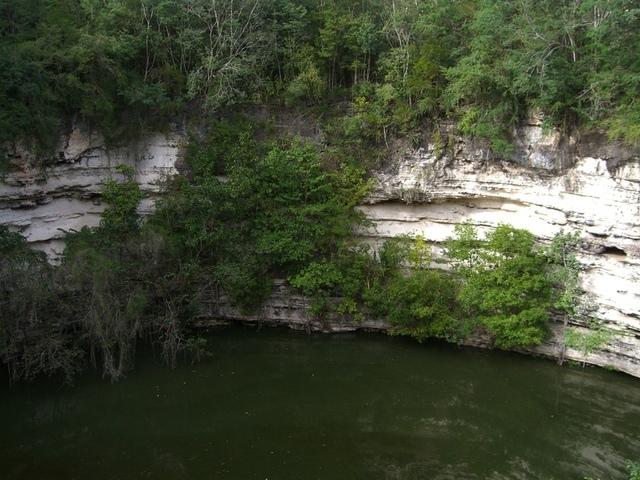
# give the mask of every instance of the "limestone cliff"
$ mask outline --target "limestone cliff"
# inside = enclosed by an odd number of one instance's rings
[[[567,351],[568,358],[612,367],[640,377],[640,159],[637,153],[595,137],[567,138],[555,132],[545,132],[539,122],[533,120],[515,132],[515,151],[508,161],[494,158],[484,146],[450,135],[438,135],[439,141],[428,140],[419,148],[404,148],[387,166],[376,173],[377,186],[361,209],[376,223],[360,235],[374,243],[399,234],[420,234],[433,243],[437,255],[442,241],[451,235],[456,224],[466,221],[476,225],[481,232],[505,222],[529,230],[543,242],[562,229],[579,232],[582,240],[580,259],[584,266],[583,286],[598,306],[597,316],[618,333],[604,349],[585,358],[577,351]],[[150,209],[163,177],[175,173],[183,137],[177,133],[151,135],[130,146],[107,149],[100,137],[87,135],[76,129],[62,141],[55,164],[43,170],[31,165],[27,154],[16,151],[13,157],[14,168],[0,184],[0,224],[8,224],[24,233],[30,242],[54,256],[61,250],[63,231],[98,224],[101,208],[99,194],[103,181],[115,176],[114,167],[123,162],[135,167],[136,177],[147,196],[142,209]],[[243,316],[222,298],[210,303],[204,316],[267,322],[325,331],[386,328],[385,322],[373,320],[360,324],[336,318],[322,322],[309,317],[305,301],[279,283],[259,316]],[[550,341],[529,351],[551,356],[559,354],[564,325],[553,324]],[[487,338],[474,338],[469,343],[487,346]]]
[[[568,351],[568,358],[613,367],[640,377],[640,163],[634,153],[609,143],[570,140],[564,143],[558,133],[545,134],[541,125],[532,124],[521,128],[516,134],[516,151],[510,161],[493,160],[487,150],[459,138],[451,138],[445,149],[432,144],[407,152],[387,170],[377,174],[377,188],[362,209],[375,224],[363,234],[375,240],[402,234],[420,234],[433,243],[437,252],[442,241],[451,236],[456,223],[470,222],[481,232],[503,223],[530,230],[542,242],[550,240],[559,230],[579,232],[582,240],[579,258],[585,269],[582,275],[583,288],[597,307],[595,316],[604,321],[606,326],[618,332],[604,349],[585,358],[580,352]],[[549,342],[530,350],[555,357],[561,349],[564,325],[554,324]],[[578,323],[575,328],[586,328]]]
[[[75,128],[61,139],[54,159],[47,161],[44,168],[38,164],[29,151],[17,147],[10,155],[10,170],[0,180],[0,225],[8,225],[21,232],[34,247],[43,250],[53,259],[60,254],[64,246],[62,239],[66,231],[78,230],[84,226],[97,226],[103,207],[100,201],[100,193],[105,180],[120,177],[114,167],[125,163],[135,168],[135,177],[146,197],[140,207],[143,212],[152,207],[154,198],[159,191],[161,182],[167,177],[176,173],[176,163],[180,156],[181,136],[175,132],[149,135],[130,145],[114,147],[108,147],[100,135]]]

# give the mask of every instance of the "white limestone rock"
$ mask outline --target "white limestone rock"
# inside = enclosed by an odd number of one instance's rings
[[[77,127],[61,140],[55,163],[44,169],[37,165],[33,156],[23,149],[17,148],[12,155],[13,170],[0,181],[0,225],[7,225],[21,232],[34,247],[43,250],[52,258],[58,257],[64,247],[61,239],[66,231],[78,230],[85,226],[97,226],[104,208],[99,196],[105,181],[121,177],[115,168],[122,163],[134,168],[135,178],[145,196],[140,208],[143,213],[150,211],[163,181],[168,177],[177,173],[176,164],[180,157],[183,137],[175,132],[164,134],[157,133],[149,135],[130,145],[107,148],[101,135],[84,131]]]

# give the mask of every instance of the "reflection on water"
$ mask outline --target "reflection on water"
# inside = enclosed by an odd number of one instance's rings
[[[158,366],[150,356],[146,358],[124,382],[113,386],[90,376],[84,379],[73,390],[46,383],[0,392],[0,463],[5,479],[113,479],[117,478],[216,479],[580,479],[587,475],[604,479],[624,479],[624,459],[640,457],[640,380],[600,370],[559,367],[551,362],[502,353],[468,350],[437,344],[419,345],[408,340],[372,335],[325,336],[270,330],[231,329],[210,337],[211,359],[195,366],[186,365],[172,371]]]

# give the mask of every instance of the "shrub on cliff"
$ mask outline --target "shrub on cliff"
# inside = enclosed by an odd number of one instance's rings
[[[448,273],[431,268],[431,247],[421,238],[399,237],[385,242],[379,252],[377,259],[380,265],[379,275],[371,287],[364,294],[366,305],[374,316],[387,320],[392,325],[390,333],[397,335],[407,335],[422,341],[428,338],[439,338],[454,342],[459,341],[467,334],[466,323],[461,315],[457,297],[459,286],[455,279]]]
[[[529,232],[506,225],[501,225],[487,235],[486,240],[480,240],[475,229],[469,225],[458,225],[456,229],[456,236],[449,240],[446,253],[456,272],[463,279],[459,299],[466,314],[477,320],[478,324],[491,332],[495,338],[495,345],[502,349],[538,344],[544,340],[549,313],[554,294],[552,281],[546,271],[546,258],[536,246],[534,236]]]
[[[446,273],[435,270],[418,270],[405,275],[399,274],[388,280],[374,310],[377,316],[389,321],[392,327],[390,332],[395,335],[408,335],[420,341],[430,338],[439,338],[454,342],[462,339],[465,333],[460,319],[458,305],[456,296],[457,288],[456,282]]]
[[[270,291],[270,282],[273,277],[295,275],[314,262],[327,258],[338,251],[340,243],[351,236],[353,226],[361,221],[361,216],[353,207],[362,199],[367,187],[360,169],[344,163],[337,171],[327,168],[315,147],[296,141],[285,141],[265,146],[257,145],[249,131],[234,137],[238,139],[223,152],[216,150],[215,154],[224,156],[226,177],[216,176],[213,159],[208,159],[208,152],[214,152],[206,144],[192,149],[187,160],[192,168],[190,181],[179,181],[172,185],[172,190],[162,202],[150,222],[167,232],[168,240],[177,246],[184,261],[195,265],[239,304],[248,309],[257,307]]]
[[[440,338],[450,341],[460,341],[468,332],[468,324],[461,315],[457,299],[458,283],[450,274],[431,268],[430,246],[422,239],[402,236],[386,241],[377,252],[363,245],[345,245],[333,256],[311,264],[289,279],[291,284],[311,299],[312,313],[320,318],[326,315],[342,315],[358,321],[368,316],[388,321],[391,325],[390,334],[410,336],[420,341],[430,338]]]

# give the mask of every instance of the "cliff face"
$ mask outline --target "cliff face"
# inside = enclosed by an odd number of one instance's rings
[[[599,307],[599,317],[640,335],[640,163],[629,158],[622,164],[614,164],[615,159],[592,156],[599,152],[582,152],[578,149],[570,167],[560,168],[552,164],[554,158],[546,157],[549,170],[534,170],[530,167],[511,162],[485,161],[484,151],[458,140],[449,153],[438,155],[432,145],[407,153],[394,167],[392,171],[378,173],[378,187],[362,210],[375,222],[375,227],[364,233],[376,238],[407,234],[420,234],[437,245],[451,235],[456,224],[467,222],[474,224],[481,232],[504,223],[529,230],[542,241],[548,241],[561,230],[579,232],[582,240],[580,259],[586,270],[583,274],[583,286]],[[527,146],[533,158],[538,155],[539,146],[534,143]]]
[[[375,225],[359,234],[374,243],[399,234],[420,234],[433,243],[436,256],[441,248],[441,242],[451,235],[456,224],[470,221],[481,233],[503,222],[527,229],[544,242],[561,230],[579,232],[582,240],[580,258],[585,268],[583,286],[597,307],[597,316],[618,333],[604,349],[585,358],[580,352],[568,350],[567,358],[612,367],[640,377],[640,158],[632,151],[592,137],[581,140],[544,132],[541,125],[534,121],[515,132],[516,148],[509,162],[493,159],[485,147],[452,136],[445,142],[425,142],[422,148],[405,150],[384,169],[376,173],[377,186],[362,209]],[[175,173],[183,138],[177,133],[151,135],[128,147],[108,150],[101,139],[75,130],[61,144],[58,163],[44,171],[28,165],[28,155],[16,151],[13,161],[17,168],[0,183],[0,221],[22,231],[33,244],[53,256],[61,250],[62,230],[78,229],[85,225],[97,225],[101,210],[99,192],[104,181],[115,176],[114,167],[122,162],[134,166],[138,180],[147,196],[141,209],[150,209],[163,177]],[[303,300],[278,283],[271,298],[257,317],[244,317],[223,298],[210,302],[204,316],[241,320],[260,321],[326,331],[387,328],[384,322],[372,320],[359,324],[336,318],[321,322],[310,318]],[[530,351],[555,357],[561,350],[564,325],[554,323],[550,341]],[[488,345],[488,338],[470,339],[471,345]]]
[[[490,159],[487,150],[461,139],[452,139],[445,150],[432,144],[407,152],[384,172],[379,172],[377,188],[362,209],[375,223],[373,227],[362,233],[374,241],[401,234],[419,234],[434,244],[436,255],[444,239],[452,236],[456,223],[469,222],[482,232],[504,223],[529,230],[544,243],[561,230],[579,232],[582,241],[579,258],[585,269],[581,276],[583,289],[597,308],[594,316],[604,321],[606,327],[618,332],[604,349],[585,358],[580,352],[567,351],[568,358],[613,367],[640,377],[640,163],[634,153],[607,143],[565,141],[556,133],[544,134],[541,125],[524,126],[515,134],[518,140],[513,158],[508,162]],[[563,324],[553,324],[550,341],[529,351],[551,356],[560,354],[564,337]],[[574,324],[574,328],[587,329],[587,324]]]
[[[175,133],[149,135],[130,145],[107,148],[104,139],[99,135],[87,133],[77,128],[61,139],[54,162],[48,162],[46,169],[38,166],[29,151],[17,148],[10,155],[11,169],[0,181],[0,225],[8,225],[21,232],[34,247],[43,250],[52,258],[58,257],[64,247],[63,239],[65,231],[78,230],[84,226],[98,226],[103,206],[100,201],[100,192],[105,181],[120,178],[114,167],[125,163],[135,169],[135,177],[145,195],[140,208],[143,212],[151,208],[164,178],[177,172],[175,166],[180,156],[181,136]]]

